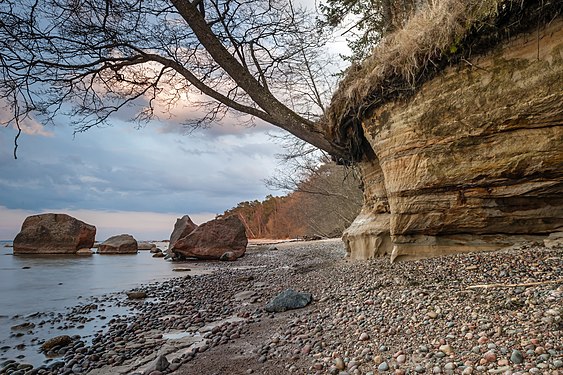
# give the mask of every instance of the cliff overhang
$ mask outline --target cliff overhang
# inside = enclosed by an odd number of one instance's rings
[[[524,240],[536,240],[563,229],[563,52],[563,32],[562,1],[480,1],[441,0],[414,16],[404,29],[386,39],[365,62],[350,69],[334,97],[326,118],[335,141],[347,147],[351,159],[359,166],[364,182],[364,206],[360,215],[343,236],[350,256],[363,259],[388,254],[394,259],[424,257],[464,251],[492,250]]]

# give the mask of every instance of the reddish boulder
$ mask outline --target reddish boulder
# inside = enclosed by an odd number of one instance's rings
[[[80,249],[93,247],[96,233],[96,227],[65,214],[47,213],[27,217],[22,225],[22,229],[15,238],[13,244],[14,254],[74,254]]]
[[[122,234],[120,235],[112,236],[98,246],[98,254],[134,254],[138,252],[138,244],[134,237],[128,234]]]
[[[169,244],[169,249],[172,249],[176,242],[182,238],[185,237],[195,230],[198,226],[194,223],[188,215],[185,215],[181,218],[177,219],[174,228],[173,232],[171,234]]]
[[[233,253],[228,259],[233,260],[244,255],[248,241],[246,234],[245,227],[238,217],[234,216],[230,216],[226,218],[217,218],[201,225],[194,230],[188,235],[178,240],[171,249],[174,256],[178,258],[219,259],[227,252]]]

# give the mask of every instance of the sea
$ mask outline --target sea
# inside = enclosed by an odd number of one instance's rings
[[[107,295],[130,290],[145,284],[159,282],[180,276],[178,272],[172,270],[180,265],[160,258],[153,258],[149,251],[140,251],[136,254],[112,255],[94,254],[90,256],[78,255],[13,255],[12,241],[0,241],[0,363],[7,359],[14,359],[37,366],[52,361],[38,352],[39,342],[43,339],[63,334],[78,334],[86,339],[98,331],[103,330],[104,323],[114,314],[127,314],[124,308],[108,306],[102,310],[105,316],[79,327],[61,330],[56,326],[35,327],[31,332],[18,333],[13,327],[23,323],[35,322],[66,313],[74,306],[86,305],[93,299],[99,299]]]

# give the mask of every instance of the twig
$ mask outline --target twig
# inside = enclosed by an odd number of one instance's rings
[[[486,69],[475,64],[474,64],[467,60],[463,58],[460,60],[466,63],[472,67],[488,72],[490,71]]]
[[[521,287],[528,287],[542,285],[563,283],[563,278],[558,280],[552,280],[536,282],[523,283],[513,284],[504,284],[500,283],[488,284],[482,284],[469,286],[465,289],[476,289],[481,288],[485,289],[494,288],[501,288],[506,287],[504,288]]]

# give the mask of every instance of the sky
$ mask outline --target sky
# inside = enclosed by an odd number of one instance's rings
[[[74,135],[68,118],[58,117],[55,125],[44,126],[34,120],[26,122],[19,143],[17,160],[13,158],[15,127],[0,127],[0,240],[11,240],[17,235],[26,216],[48,212],[65,213],[96,226],[99,241],[116,234],[129,233],[139,240],[159,240],[169,238],[176,219],[188,213],[196,224],[202,224],[245,200],[262,200],[267,194],[280,195],[286,192],[268,190],[263,181],[283,167],[275,156],[285,151],[268,134],[283,135],[280,129],[263,123],[251,128],[240,127],[238,118],[230,118],[208,129],[197,130],[188,135],[180,124],[188,118],[198,117],[184,102],[140,130],[128,120],[136,113],[126,109],[113,118],[110,127],[96,128]],[[328,47],[331,53],[347,53],[344,38],[340,37]],[[0,104],[0,120],[6,119],[8,108]],[[312,1],[302,0],[303,4],[312,7]]]
[[[199,225],[243,201],[261,199],[269,194],[278,195],[284,193],[268,190],[263,180],[271,176],[280,165],[275,155],[284,151],[271,138],[269,134],[280,132],[272,126],[262,125],[251,128],[225,124],[195,131],[187,136],[182,126],[171,121],[156,121],[138,130],[134,124],[118,119],[112,121],[112,127],[92,128],[86,132],[73,135],[73,128],[62,120],[60,124],[44,127],[36,123],[27,123],[19,142],[17,161],[13,156],[13,146],[16,129],[8,127],[0,127],[0,240],[11,240],[18,233],[25,218],[30,215],[47,212],[66,213],[97,227],[97,240],[103,240],[113,235],[124,233],[132,234],[137,240],[159,240],[169,238],[176,219],[187,214]]]

